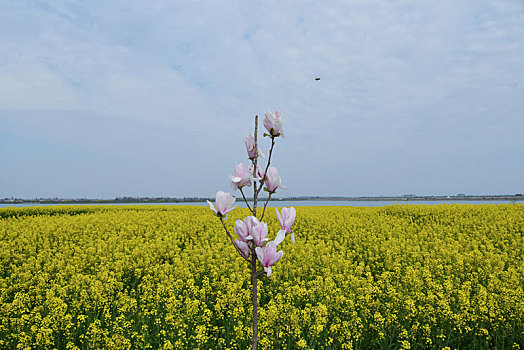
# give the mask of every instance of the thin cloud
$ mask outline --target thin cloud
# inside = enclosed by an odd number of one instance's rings
[[[104,179],[114,187],[105,189],[106,196],[124,195],[127,190],[139,195],[162,194],[163,188],[171,195],[212,195],[216,188],[228,189],[227,176],[236,162],[243,160],[243,136],[249,132],[254,114],[262,115],[266,109],[281,109],[288,134],[275,161],[290,188],[284,195],[341,195],[491,193],[521,192],[522,158],[524,122],[522,118],[524,87],[524,4],[518,0],[482,2],[474,1],[405,2],[369,1],[307,2],[303,3],[226,1],[217,3],[202,3],[190,1],[164,2],[5,2],[0,5],[0,82],[0,120],[3,124],[4,152],[28,158],[27,150],[39,144],[50,153],[43,158],[55,163],[72,157],[50,150],[67,146],[86,162],[76,161],[62,172],[61,178],[83,177],[76,169],[94,169],[99,182],[84,179],[89,185],[78,189],[77,182],[64,180],[62,188],[52,183],[59,170],[48,166],[45,180],[34,182],[15,176],[31,169],[27,162],[8,161],[9,172],[1,173],[0,196],[52,196],[56,193],[96,196]],[[99,164],[117,165],[123,171],[104,172]],[[124,176],[120,182],[112,179],[128,171],[141,176]],[[325,169],[332,169],[329,184],[323,183]],[[171,151],[174,162],[166,167],[167,150]],[[188,189],[187,182],[193,181],[201,185]],[[99,151],[109,146],[107,154]]]

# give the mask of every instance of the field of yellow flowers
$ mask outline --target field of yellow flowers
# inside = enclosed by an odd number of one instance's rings
[[[294,247],[288,239],[283,243],[286,252],[269,279],[262,276],[259,285],[259,347],[267,349],[524,349],[524,204],[508,205],[479,205],[395,206],[368,208],[350,207],[298,207],[294,228],[297,238]],[[251,309],[249,268],[228,240],[220,223],[207,208],[186,206],[65,206],[65,207],[0,208],[0,349],[247,349],[251,341]],[[226,222],[231,232],[235,221],[248,215],[247,210],[235,209]],[[270,211],[267,220],[272,240],[279,227],[274,211]]]

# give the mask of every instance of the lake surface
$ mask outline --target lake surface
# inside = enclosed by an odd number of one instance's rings
[[[393,205],[413,205],[422,204],[427,205],[450,204],[501,204],[524,203],[522,200],[517,201],[505,200],[444,200],[426,201],[422,200],[380,201],[327,201],[323,200],[315,201],[286,201],[278,200],[272,200],[268,203],[268,207],[313,206],[344,206],[367,207],[375,207]],[[0,207],[21,207],[42,206],[81,205],[113,205],[117,206],[128,205],[186,205],[207,206],[207,202],[186,202],[184,203],[98,203],[74,204],[41,204],[33,203],[11,204],[1,203]],[[246,207],[245,203],[237,198],[237,204],[242,207]],[[259,202],[259,207],[263,206],[264,202]]]

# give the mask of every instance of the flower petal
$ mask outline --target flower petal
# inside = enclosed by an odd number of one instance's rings
[[[249,258],[250,252],[250,251],[249,247],[247,243],[239,240],[240,239],[236,239],[236,243],[241,252],[244,257]]]
[[[217,211],[213,204],[209,201],[207,201],[209,208],[214,212],[215,212],[216,215],[217,213]]]
[[[267,277],[269,277],[271,275],[272,271],[272,267],[270,266],[266,267],[268,268],[265,267],[264,269],[267,273]]]
[[[261,264],[264,265],[264,260],[265,252],[263,248],[257,247],[255,248],[255,252]]]
[[[226,214],[237,208],[237,205],[235,205],[233,206],[228,208],[225,212],[225,214]]]
[[[285,238],[285,231],[283,230],[279,230],[276,237],[274,241],[275,245],[278,246]]]
[[[231,174],[230,173],[230,178],[233,182],[237,183],[241,181],[242,179],[241,177],[235,176]]]
[[[271,261],[269,265],[273,265],[280,260],[284,253],[281,249],[280,251],[277,252]]]
[[[246,240],[247,232],[247,228],[245,224],[242,220],[238,219],[235,222],[234,231],[241,240],[244,241]]]
[[[296,209],[294,207],[290,207],[288,211],[288,215],[290,223],[293,224],[294,220],[295,222],[296,214]]]
[[[277,217],[280,225],[282,229],[283,227],[284,229],[284,222],[280,213],[278,210],[278,208],[275,208]],[[285,208],[282,209],[282,210],[284,214],[284,210]]]

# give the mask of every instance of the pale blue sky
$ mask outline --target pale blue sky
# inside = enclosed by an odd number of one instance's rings
[[[524,2],[520,0],[480,1],[265,1],[0,1],[0,197],[84,197],[93,198],[123,196],[214,196],[217,190],[229,190],[229,177],[236,162],[247,162],[243,138],[252,129],[253,115],[278,108],[282,114],[286,138],[277,142],[274,163],[288,188],[279,196],[322,195],[361,196],[416,194],[511,194],[524,191]]]

